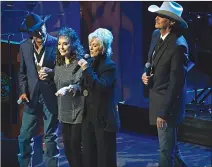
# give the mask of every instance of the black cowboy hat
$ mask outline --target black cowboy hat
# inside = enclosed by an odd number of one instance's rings
[[[23,28],[22,26],[19,30],[22,32],[33,32],[39,29],[51,16],[51,15],[44,16],[46,17],[43,19],[38,15],[32,12],[28,14],[27,15],[25,21],[24,19]]]

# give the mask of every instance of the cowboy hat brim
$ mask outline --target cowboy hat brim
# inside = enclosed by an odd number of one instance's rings
[[[27,29],[26,26],[19,29],[21,32],[33,32],[39,29],[51,16],[52,15],[48,15],[44,17],[46,18],[42,19],[44,20],[42,21]]]
[[[149,5],[148,11],[151,11],[149,12],[160,14],[166,16],[175,20],[179,23],[181,27],[186,28],[188,28],[188,24],[186,23],[184,19],[173,13],[165,10],[160,10],[160,8],[156,5],[151,5],[150,7]]]

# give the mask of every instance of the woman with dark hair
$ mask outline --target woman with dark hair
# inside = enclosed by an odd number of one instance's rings
[[[58,114],[58,118],[61,123],[62,127],[62,134],[64,146],[65,153],[69,163],[71,167],[81,167],[81,126],[83,113],[84,101],[84,97],[79,95],[78,91],[79,87],[78,84],[82,74],[82,70],[80,68],[77,72],[73,73],[77,65],[77,60],[81,57],[83,57],[84,53],[83,48],[75,31],[70,28],[65,27],[59,30],[58,37],[58,48],[56,56],[56,60],[55,75],[54,79],[58,90],[55,95],[58,96],[58,107],[59,111]]]

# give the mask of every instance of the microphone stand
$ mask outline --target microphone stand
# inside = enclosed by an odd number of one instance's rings
[[[9,104],[10,118],[10,122],[11,124],[16,123],[17,123],[17,119],[18,118],[14,119],[13,114],[13,104],[12,89],[13,89],[12,84],[12,62],[11,47],[11,42],[10,38],[15,34],[8,33],[7,40],[8,38],[8,64],[9,80]]]
[[[8,95],[9,99],[8,97],[9,101],[8,99],[9,103],[9,113],[10,123],[13,124],[17,123],[17,119],[18,118],[14,119],[13,114],[13,104],[12,89],[13,89],[12,84],[12,78],[13,80],[12,73],[12,62],[11,47],[11,40],[10,40],[13,35],[14,37],[14,34],[12,33],[3,33],[5,34],[1,34],[1,36],[7,36],[7,40],[8,46],[7,48],[8,52],[7,50],[8,56],[8,74],[9,78],[8,83]]]

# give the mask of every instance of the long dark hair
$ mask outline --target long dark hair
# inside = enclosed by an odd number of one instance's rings
[[[58,41],[60,36],[65,36],[69,38],[71,43],[71,55],[70,60],[72,60],[76,58],[78,58],[78,59],[84,56],[84,51],[83,47],[80,43],[79,37],[77,36],[76,32],[72,28],[64,27],[60,29],[58,33]],[[65,64],[65,57],[60,55],[60,53],[57,47],[56,58],[56,63],[59,67],[60,66]]]

